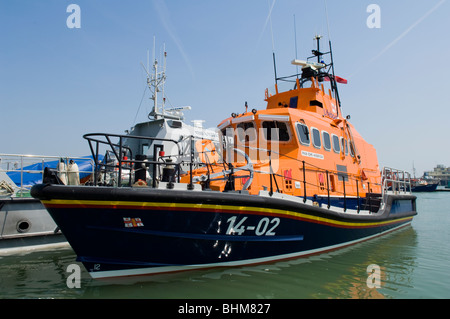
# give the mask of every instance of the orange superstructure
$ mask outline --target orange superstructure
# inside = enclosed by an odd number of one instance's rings
[[[273,96],[266,90],[265,99],[267,106],[265,110],[254,110],[238,114],[233,113],[231,117],[224,120],[217,126],[228,143],[223,149],[224,153],[223,162],[218,162],[216,156],[213,161],[208,161],[208,155],[212,148],[196,148],[204,156],[207,167],[193,171],[194,181],[206,180],[197,177],[225,172],[221,177],[211,178],[208,187],[214,190],[245,190],[255,195],[264,190],[309,198],[320,198],[365,197],[367,193],[381,194],[381,174],[376,152],[373,146],[365,141],[341,112],[336,77],[332,74],[322,70],[331,65],[294,60],[293,64],[303,65],[302,73],[294,76],[291,90],[279,92],[276,84]]]

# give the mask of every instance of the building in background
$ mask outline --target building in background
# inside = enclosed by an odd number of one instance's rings
[[[437,165],[434,169],[433,171],[429,171],[424,173],[424,177],[426,178],[433,179],[439,179],[440,181],[439,185],[442,186],[450,186],[450,167],[446,167],[443,165]]]

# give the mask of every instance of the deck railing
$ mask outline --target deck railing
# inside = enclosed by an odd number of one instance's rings
[[[169,164],[175,167],[176,177],[179,182],[182,160],[182,153],[178,141],[170,139],[152,137],[101,133],[90,133],[83,136],[88,142],[91,152],[95,160],[95,168],[94,185],[98,185],[101,181],[102,174],[112,173],[114,176],[113,184],[120,186],[132,186],[133,182],[137,182],[141,175],[144,182],[146,178],[147,169],[151,171],[152,187],[156,187],[157,179],[157,171],[159,167],[168,165],[168,162],[161,162],[161,159],[171,157],[163,155],[164,151],[164,147],[162,143],[171,143],[177,147],[178,153],[173,157],[178,157],[177,161]],[[143,140],[153,144],[153,154],[151,158],[147,158],[146,154],[133,154],[132,149],[125,144],[125,140]],[[106,155],[102,160],[99,159],[102,152]],[[124,175],[127,175],[128,182],[124,181]],[[101,149],[100,146],[107,146],[106,150]],[[175,182],[175,179],[170,182]]]
[[[382,190],[382,194],[411,194],[412,190],[411,189],[411,178],[410,173],[402,170],[385,167],[382,172],[382,179],[383,185]]]
[[[9,191],[18,197],[28,196],[30,188],[36,183],[42,182],[45,167],[56,166],[55,162],[63,161],[65,169],[60,170],[59,173],[67,175],[75,172],[69,171],[69,164],[71,159],[77,162],[88,162],[90,165],[90,169],[86,170],[78,170],[78,173],[90,175],[94,172],[94,163],[92,159],[84,157],[54,156],[40,155],[8,154],[2,154],[0,156],[0,172],[5,174],[3,182],[5,187],[8,187]],[[28,176],[33,176],[38,175],[35,179],[25,178]],[[15,175],[13,181],[10,177],[11,173]],[[11,181],[15,184],[16,185],[11,185]]]
[[[183,171],[188,172],[190,176],[188,189],[192,189],[194,181],[202,181],[204,185],[208,185],[211,181],[221,179],[227,182],[227,190],[234,190],[234,179],[246,177],[236,175],[235,167],[224,160],[212,163],[208,159],[208,151],[203,153],[206,163],[201,163],[206,169],[206,176],[193,180],[193,167],[198,167],[197,156],[194,144],[195,137],[190,136],[186,138],[190,146],[187,150],[187,154],[183,154],[178,141],[151,137],[96,133],[83,136],[88,140],[96,164],[94,184],[98,183],[100,174],[109,170],[115,170],[118,182],[114,185],[125,186],[132,186],[132,181],[137,182],[137,177],[132,174],[139,170],[149,171],[151,181],[148,186],[155,187],[159,181],[164,181],[164,172],[160,173],[160,169],[171,165],[173,174],[167,181],[172,182],[179,182]],[[275,192],[282,193],[283,189],[279,186],[281,178],[283,182],[287,179],[291,180],[291,184],[302,185],[302,191],[303,202],[310,200],[320,205],[325,205],[329,209],[337,203],[345,210],[367,211],[374,212],[378,211],[383,200],[384,195],[388,193],[398,194],[411,192],[410,176],[407,172],[390,168],[384,168],[381,175],[364,178],[360,175],[353,174],[342,169],[333,170],[325,169],[308,162],[303,158],[296,158],[277,152],[260,148],[252,148],[259,152],[265,152],[269,155],[267,164],[269,169],[264,172],[253,170],[250,175],[263,174],[270,174],[269,193],[271,197]],[[141,159],[131,153],[131,149],[124,145],[124,138],[129,139],[142,139],[150,141],[153,146],[153,158],[145,157]],[[301,172],[299,176],[285,176],[272,169],[272,158],[275,154],[280,158],[287,158],[296,162]],[[166,162],[160,152],[165,148],[159,144],[163,142],[174,143],[178,148],[178,160],[170,162]],[[102,162],[98,161],[99,147],[102,143],[110,146],[110,152]],[[122,172],[127,169],[129,176],[128,182],[122,183]],[[217,178],[218,166],[222,173],[222,177]],[[118,142],[113,142],[111,138],[117,138]],[[124,159],[122,154],[127,154],[128,158]],[[251,148],[247,145],[243,148]],[[180,169],[183,164],[184,170]],[[108,159],[112,159],[111,164]]]
[[[363,179],[361,176],[338,170],[328,170],[317,166],[302,159],[295,158],[279,152],[244,145],[240,147],[269,153],[269,172],[263,174],[270,174],[269,195],[271,195],[275,192],[281,192],[277,178],[286,179],[286,176],[273,172],[271,154],[276,153],[278,157],[288,158],[298,163],[301,170],[300,178],[289,177],[293,182],[297,182],[303,184],[303,202],[307,201],[309,193],[314,192],[313,196],[309,195],[309,198],[325,198],[328,210],[331,206],[331,198],[338,196],[342,197],[343,210],[346,211],[349,207],[349,198],[356,199],[356,209],[358,213],[362,210],[367,210],[373,212],[378,211],[383,200],[385,200],[385,194],[411,194],[411,185],[410,174],[406,171],[390,168],[383,168],[381,175],[381,183]],[[316,179],[310,176],[315,176],[318,174],[324,174],[323,183],[317,184]],[[334,181],[335,185],[331,186],[331,176],[337,176],[337,181]],[[380,189],[381,193],[372,191],[374,189]],[[337,188],[337,183],[342,183],[341,188]],[[317,192],[318,188],[322,191]],[[262,172],[254,172],[257,174]]]
[[[270,174],[269,187],[269,195],[271,196],[276,192],[281,193],[282,191],[278,180],[287,178],[294,183],[297,182],[303,186],[302,195],[304,203],[309,199],[317,202],[325,199],[327,208],[330,209],[332,205],[332,199],[338,197],[342,198],[342,204],[344,212],[351,207],[350,200],[354,201],[356,198],[356,203],[351,208],[355,209],[359,213],[361,210],[378,211],[381,201],[382,194],[372,190],[381,188],[383,184],[368,180],[363,180],[361,176],[352,174],[348,172],[336,170],[328,170],[310,163],[302,159],[295,158],[279,152],[261,148],[251,147],[247,145],[241,145],[240,147],[260,152],[267,152],[269,155],[268,162],[269,168],[268,172],[254,172],[254,174]],[[301,171],[301,178],[287,177],[276,172],[272,168],[272,154],[276,154],[278,158],[283,157],[297,162]],[[317,184],[317,178],[318,174],[323,174],[323,184]],[[337,177],[333,186],[331,180],[332,176]],[[340,188],[338,183],[342,183]]]

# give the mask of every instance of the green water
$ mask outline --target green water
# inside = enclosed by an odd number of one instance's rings
[[[437,299],[450,298],[450,277],[447,270],[450,265],[450,192],[418,193],[417,207],[419,215],[415,217],[411,226],[388,235],[336,251],[307,258],[258,266],[207,270],[188,272],[168,276],[152,277],[150,281],[134,282],[103,282],[91,279],[82,266],[80,288],[68,288],[67,280],[71,274],[66,268],[71,264],[80,264],[75,262],[75,255],[71,249],[67,249],[48,252],[35,252],[20,256],[8,256],[0,258],[0,298],[53,298],[57,299],[100,298],[175,298],[179,299],[202,298],[238,299],[243,298],[323,299],[374,298],[400,299],[427,298]],[[367,267],[372,264],[378,265],[380,269],[380,288],[369,288],[367,284],[368,274]]]

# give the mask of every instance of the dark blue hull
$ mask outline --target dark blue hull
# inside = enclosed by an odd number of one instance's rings
[[[377,236],[409,224],[415,213],[415,196],[390,196],[384,209],[376,213],[345,213],[304,203],[300,200],[290,200],[266,196],[252,196],[234,193],[201,192],[148,189],[85,187],[73,188],[41,185],[33,188],[33,196],[40,198],[64,234],[80,260],[93,277],[106,277],[157,273],[222,266],[231,266],[260,263],[312,254],[335,249]]]

